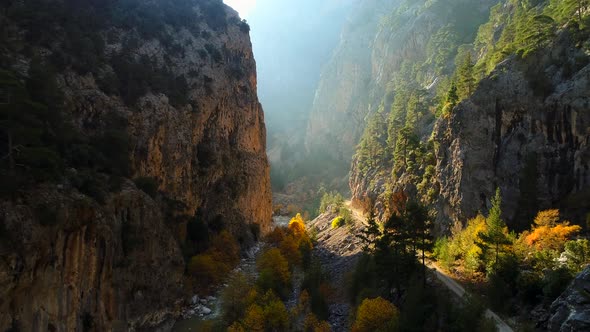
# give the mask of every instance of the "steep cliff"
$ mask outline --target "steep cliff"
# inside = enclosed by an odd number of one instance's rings
[[[372,78],[374,64],[372,62],[372,49],[375,37],[379,30],[381,19],[399,5],[399,1],[361,1],[353,11],[351,17],[343,29],[340,42],[329,61],[322,70],[312,107],[306,135],[306,145],[309,150],[319,150],[333,157],[343,163],[348,164],[363,129],[364,120],[371,100],[371,92],[375,87],[375,83]]]
[[[66,331],[140,328],[158,325],[179,313],[174,303],[183,296],[185,260],[199,245],[192,222],[207,227],[199,232],[230,230],[245,247],[271,226],[271,200],[269,170],[265,152],[266,135],[262,110],[256,95],[256,70],[248,35],[249,27],[230,9],[218,1],[170,1],[148,2],[128,0],[117,2],[10,1],[3,3],[0,21],[2,28],[2,105],[6,115],[0,121],[3,184],[0,218],[1,286],[0,329]],[[44,110],[52,110],[50,118]]]
[[[485,22],[494,1],[477,2],[457,0],[453,1],[403,1],[393,4],[388,13],[381,18],[378,28],[370,37],[374,39],[370,47],[371,57],[370,88],[366,91],[365,110],[356,128],[363,133],[347,144],[355,149],[350,176],[350,186],[354,204],[367,208],[371,200],[377,204],[380,215],[385,213],[388,198],[393,192],[402,190],[415,192],[416,188],[410,188],[404,183],[421,180],[421,176],[411,173],[423,173],[426,167],[432,164],[433,158],[426,143],[431,131],[438,112],[436,107],[449,84],[455,68],[455,59],[466,54],[462,45],[473,40],[480,25]],[[409,140],[415,144],[424,137],[420,162],[412,160],[416,172],[405,172],[406,166],[394,165],[396,149],[406,150],[399,144]],[[398,137],[401,132],[406,133],[404,137]]]
[[[390,33],[380,47],[374,46],[386,65],[376,66],[375,80],[385,82],[391,78],[380,107],[370,116],[353,160],[350,183],[354,203],[368,209],[370,201],[374,201],[381,218],[394,208],[392,198],[395,193],[403,191],[431,206],[437,217],[437,230],[445,232],[453,221],[464,221],[489,208],[490,199],[496,187],[500,187],[504,196],[504,216],[513,228],[521,230],[528,226],[537,210],[552,207],[562,208],[567,216],[581,224],[587,211],[588,171],[588,99],[588,34],[583,15],[573,16],[577,6],[560,2],[544,1],[525,3],[515,0],[478,2],[479,16],[473,15],[470,22],[458,22],[464,16],[446,11],[453,5],[464,8],[469,4],[461,1],[446,1],[415,3],[415,7],[401,5],[392,17]]]
[[[497,186],[502,190],[504,215],[514,228],[523,229],[528,226],[535,209],[560,208],[569,216],[581,222],[589,207],[587,200],[590,181],[588,166],[590,161],[589,132],[590,125],[589,66],[582,63],[574,64],[574,60],[584,56],[583,50],[573,47],[572,36],[565,32],[551,44],[551,48],[530,56],[526,60],[508,59],[496,68],[490,77],[481,81],[474,94],[456,107],[448,118],[443,118],[437,122],[433,135],[435,143],[437,163],[435,176],[440,185],[439,209],[442,213],[439,219],[452,221],[465,220],[487,210],[490,198]],[[539,90],[542,79],[553,92],[545,93]],[[579,67],[572,73],[566,73],[565,67]]]

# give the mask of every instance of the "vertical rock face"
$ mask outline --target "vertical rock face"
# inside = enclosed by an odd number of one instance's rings
[[[37,43],[29,40],[33,24],[16,16],[0,16],[3,29],[15,45],[26,44],[27,48],[9,47],[2,49],[2,59],[9,62],[12,69],[26,78],[32,53],[48,64],[59,56],[65,63],[57,72],[57,84],[64,96],[64,111],[76,129],[88,136],[111,129],[113,116],[125,123],[124,131],[128,138],[129,170],[120,189],[112,190],[98,200],[81,193],[70,179],[84,173],[71,167],[63,181],[56,184],[40,184],[0,200],[0,331],[13,327],[25,331],[123,330],[154,327],[176,316],[179,310],[177,301],[185,296],[183,245],[186,239],[187,220],[196,219],[213,229],[228,228],[245,247],[269,229],[271,221],[271,196],[268,164],[265,151],[266,136],[263,113],[256,94],[256,69],[246,24],[240,21],[236,13],[218,1],[146,2],[139,6],[124,7],[135,2],[130,0],[102,5],[83,3],[80,13],[95,6],[104,22],[96,26],[91,39],[102,46],[96,67],[76,69],[67,62],[77,57],[67,46],[74,32],[60,24],[74,16],[59,2],[50,4],[52,19],[36,22],[42,30],[55,30],[51,40]],[[129,178],[153,178],[160,192],[152,198],[138,189]],[[141,25],[144,13],[150,14],[149,26]],[[6,4],[10,12],[26,4]],[[186,6],[174,13],[175,6]]]
[[[146,326],[160,323],[175,316],[174,302],[182,298],[184,262],[178,245],[157,204],[143,192],[139,192],[129,182],[120,193],[114,195],[102,206],[83,195],[42,188],[28,193],[18,202],[4,202],[0,205],[6,230],[13,237],[4,240],[0,272],[2,302],[1,306],[0,324],[3,329],[14,327],[24,331],[71,331],[93,329],[100,330]],[[38,222],[44,219],[39,211],[48,206],[55,206],[57,212],[50,224]]]
[[[564,34],[554,43],[552,51],[543,55],[519,61],[512,59],[501,64],[489,78],[482,81],[472,97],[459,104],[448,118],[443,118],[438,121],[433,134],[435,140],[437,162],[436,177],[440,184],[439,217],[441,222],[465,220],[487,210],[490,198],[498,186],[503,194],[503,213],[513,226],[528,226],[529,220],[520,220],[519,210],[526,209],[526,200],[534,200],[534,205],[541,208],[560,207],[574,218],[588,209],[588,190],[590,182],[589,164],[590,160],[590,108],[589,83],[590,67],[586,66],[570,77],[565,77],[563,68],[576,58],[577,49],[569,47],[568,35]],[[545,96],[537,93],[535,88],[543,79],[553,87],[553,92]],[[555,63],[559,56],[562,66],[549,66],[551,62]],[[536,77],[530,75],[532,69]]]
[[[400,1],[361,1],[353,11],[350,21],[346,24],[341,36],[341,40],[332,57],[322,72],[312,107],[306,138],[306,146],[310,149],[318,148],[326,151],[348,164],[361,134],[373,95],[379,93],[370,93],[376,87],[373,75],[375,65],[372,61],[372,52],[375,41],[375,37],[380,29],[380,20],[398,5]],[[380,91],[384,86],[378,86]]]
[[[429,140],[435,118],[438,90],[443,81],[448,80],[455,68],[455,57],[459,54],[461,45],[472,40],[478,28],[488,17],[490,7],[498,1],[487,0],[478,2],[460,1],[438,2],[419,1],[390,2],[391,7],[383,12],[377,29],[371,32],[370,55],[370,70],[367,77],[371,83],[364,92],[366,99],[355,99],[364,103],[361,121],[356,124],[356,131],[363,133],[359,146],[354,147],[360,136],[353,142],[346,142],[357,150],[353,157],[349,181],[353,204],[366,209],[373,203],[379,217],[383,219],[391,192],[404,191],[412,195],[418,192],[416,184],[421,182],[424,169],[428,166],[425,160],[418,162],[413,172],[402,170],[400,166],[394,169],[394,155],[398,135],[404,127],[411,128],[412,133],[425,143]],[[415,97],[418,102],[413,104],[407,101]]]

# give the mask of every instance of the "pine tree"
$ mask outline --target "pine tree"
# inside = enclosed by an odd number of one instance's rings
[[[382,234],[379,226],[375,218],[375,213],[374,204],[371,202],[369,210],[369,216],[367,217],[366,224],[367,222],[366,228],[361,231],[361,234],[357,235],[361,240],[365,243],[363,247],[363,251],[370,252],[374,250],[376,242]]]
[[[457,86],[455,82],[453,81],[448,91],[443,104],[442,107],[442,115],[446,115],[450,114],[451,110],[455,107],[459,100],[459,97],[457,93]]]
[[[500,189],[497,188],[495,196],[492,200],[492,206],[486,219],[487,229],[486,233],[481,232],[477,235],[482,242],[485,248],[493,248],[495,255],[495,263],[497,265],[500,251],[503,245],[507,245],[511,243],[508,237],[506,224],[501,217],[501,196]]]
[[[421,258],[423,269],[423,273],[425,278],[425,252],[432,249],[433,245],[432,224],[430,220],[429,221],[428,211],[425,206],[415,201],[411,201],[407,205],[405,216],[406,222],[411,233],[410,233],[414,256],[417,250],[421,251]]]
[[[469,97],[473,93],[474,89],[475,82],[474,75],[474,65],[472,59],[471,52],[467,52],[461,64],[458,69],[458,82],[457,90],[458,96],[462,99]]]

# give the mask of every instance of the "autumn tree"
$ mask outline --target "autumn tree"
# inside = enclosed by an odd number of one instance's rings
[[[272,331],[284,331],[288,330],[289,322],[289,314],[286,308],[284,303],[270,290],[262,297],[261,302],[263,305],[263,313],[265,329]]]
[[[380,297],[372,299],[364,299],[357,311],[356,318],[351,331],[358,332],[387,331],[395,330],[399,317],[399,310],[390,302]]]
[[[229,281],[227,287],[224,287],[221,297],[222,311],[224,320],[229,323],[236,321],[243,317],[248,306],[251,302],[251,298],[248,294],[252,291],[252,286],[244,274],[238,273],[233,275]]]
[[[258,281],[258,285],[264,290],[272,289],[279,294],[286,295],[291,281],[291,275],[287,259],[281,254],[280,250],[276,248],[272,248],[263,253],[257,260],[257,267],[260,274]]]
[[[305,318],[304,323],[304,331],[307,332],[331,332],[332,330],[328,322],[321,320],[318,319],[313,313],[309,313]]]
[[[563,251],[566,241],[581,230],[581,227],[577,225],[570,225],[568,221],[559,222],[560,217],[557,209],[540,211],[535,218],[533,228],[529,234],[529,232],[523,233],[524,238],[527,245],[538,250],[543,250],[547,249],[559,252]]]
[[[265,330],[265,321],[263,308],[256,304],[251,304],[248,308],[242,324],[247,331],[261,332]]]
[[[484,249],[491,248],[494,250],[494,264],[497,264],[500,252],[503,246],[510,244],[511,242],[508,236],[507,226],[501,217],[501,196],[500,189],[497,188],[495,196],[492,200],[492,206],[489,212],[489,214],[486,220],[487,230],[478,234],[479,239],[482,241],[482,245]]]

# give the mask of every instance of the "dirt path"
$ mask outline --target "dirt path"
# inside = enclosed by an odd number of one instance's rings
[[[465,289],[458,283],[453,279],[444,271],[435,264],[431,262],[427,264],[432,270],[440,281],[450,290],[459,297],[462,298],[466,293]],[[491,319],[495,322],[498,332],[513,332],[512,328],[506,323],[495,313],[489,309],[486,309],[486,317]]]

